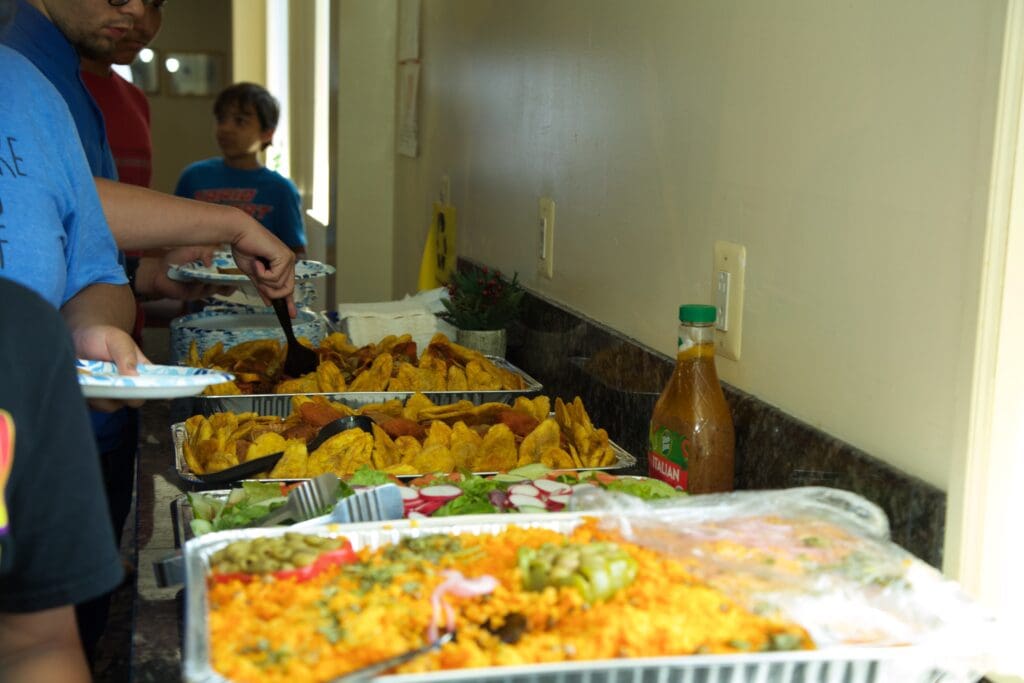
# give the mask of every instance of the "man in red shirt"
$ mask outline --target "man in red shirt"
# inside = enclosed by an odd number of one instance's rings
[[[155,38],[162,24],[162,10],[165,0],[156,0],[145,6],[144,16],[117,43],[111,53],[100,56],[81,56],[81,78],[104,115],[107,137],[113,154],[120,182],[150,187],[152,175],[152,149],[149,102],[143,91],[113,71],[113,64],[127,65],[132,63],[140,52]],[[200,258],[208,262],[214,247],[181,248],[147,256],[131,252],[128,257],[138,259],[132,288],[140,298],[163,297],[186,300],[206,297],[216,291],[203,284],[187,284],[171,280],[165,275],[169,264],[186,262]],[[137,319],[137,332],[141,330],[143,317],[140,310]]]

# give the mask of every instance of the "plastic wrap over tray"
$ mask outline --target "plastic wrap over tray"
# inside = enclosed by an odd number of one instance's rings
[[[797,683],[965,682],[978,680],[987,668],[996,626],[987,615],[961,593],[958,586],[887,540],[872,505],[854,495],[827,489],[809,488],[767,492],[745,492],[723,497],[695,497],[682,504],[621,504],[621,497],[592,497],[590,505],[605,504],[605,511],[577,511],[542,515],[476,516],[325,527],[318,533],[344,536],[357,548],[376,548],[405,538],[440,533],[498,534],[510,526],[548,529],[567,534],[589,517],[595,517],[633,543],[656,549],[668,557],[699,560],[704,569],[702,578],[741,603],[754,603],[778,610],[813,634],[818,650],[581,661],[443,671],[382,677],[394,681],[541,681],[607,683],[618,681]],[[186,545],[187,605],[184,672],[187,681],[227,681],[210,666],[206,581],[211,555],[233,540],[285,533],[285,529],[225,531],[196,538]],[[778,528],[795,528],[819,535],[829,526],[832,541],[847,537],[841,563],[825,555],[791,567],[785,560],[774,567],[760,551],[778,551],[788,540],[775,535]],[[730,541],[750,542],[753,553],[745,560],[735,553]],[[726,576],[739,568],[756,580],[738,582]],[[805,545],[797,535],[795,547],[818,548],[822,537]],[[834,513],[827,508],[835,501],[839,507]],[[878,565],[877,577],[869,566]]]
[[[185,459],[183,445],[186,438],[186,425],[182,422],[172,425],[171,430],[174,447],[176,473],[185,482],[200,487],[205,484],[190,469]],[[637,459],[613,441],[608,441],[616,456],[616,463],[606,467],[578,468],[566,471],[611,471],[628,469],[637,466]],[[411,479],[428,473],[396,475],[403,479]],[[473,474],[485,475],[498,474],[494,471],[480,471]],[[259,481],[296,481],[293,479],[259,479]]]
[[[250,395],[237,395],[199,396],[191,398],[191,414],[211,415],[218,412],[254,412],[260,415],[287,417],[292,412],[292,398],[296,394],[254,394]],[[503,358],[487,356],[489,360],[502,369],[521,375],[527,386],[521,390],[439,391],[420,392],[436,404],[449,404],[465,399],[477,404],[489,402],[513,403],[517,396],[532,396],[543,390],[543,385],[535,379]],[[414,394],[410,391],[397,392],[341,392],[300,394],[304,396],[320,396],[356,408],[395,399],[405,400]]]

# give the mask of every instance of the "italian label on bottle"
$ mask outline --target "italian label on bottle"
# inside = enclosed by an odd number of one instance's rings
[[[688,454],[689,442],[686,437],[665,427],[661,427],[650,431],[648,459],[650,476],[665,481],[676,488],[686,491],[688,482]]]

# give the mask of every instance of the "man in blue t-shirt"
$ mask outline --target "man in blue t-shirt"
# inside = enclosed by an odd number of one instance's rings
[[[270,145],[279,119],[279,108],[276,100],[267,90],[256,84],[242,82],[228,87],[219,94],[215,102],[216,139],[223,156],[194,163],[183,170],[174,193],[182,197],[238,207],[256,219],[299,255],[304,253],[306,242],[301,210],[301,200],[297,189],[291,180],[263,166],[258,154]]]
[[[268,305],[270,298],[286,298],[291,315],[296,315],[293,299],[295,254],[254,219],[235,209],[191,201],[118,182],[102,116],[80,77],[79,53],[95,56],[114,49],[118,39],[143,17],[145,5],[142,1],[116,5],[99,1],[17,0],[14,20],[0,40],[26,57],[60,93],[73,120],[111,233],[118,248],[123,251],[206,244],[231,244],[238,267],[252,278]],[[119,535],[130,505],[138,429],[137,412],[125,409],[112,413],[93,413],[94,428],[99,446],[115,532]],[[78,612],[87,653],[100,635],[106,607],[101,604],[94,619]],[[34,114],[33,89],[18,92],[23,110]],[[173,290],[156,293],[182,299],[174,288],[181,286],[164,277],[163,282]],[[72,135],[70,130],[55,128],[50,132],[53,137]],[[72,201],[63,206],[65,212],[76,212],[78,205]],[[129,282],[135,281],[135,269],[125,271]],[[10,75],[4,69],[0,75],[5,82]],[[9,9],[10,0],[2,0]]]

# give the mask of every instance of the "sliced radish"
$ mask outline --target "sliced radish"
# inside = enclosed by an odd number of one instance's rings
[[[544,508],[544,504],[539,497],[514,493],[509,497],[509,501],[513,507],[521,510],[524,507],[537,507]]]
[[[411,511],[406,514],[407,519],[425,519],[429,516],[417,511]]]
[[[451,499],[432,498],[430,499],[417,509],[417,512],[428,516],[432,514],[440,508],[444,506],[446,502]]]
[[[443,484],[441,485],[435,485],[426,487],[420,490],[420,495],[425,498],[430,499],[434,499],[449,500],[458,497],[462,494],[462,490],[456,486],[452,485]]]
[[[410,487],[403,486],[399,486],[398,488],[403,501],[413,501],[420,498],[420,494],[417,490]]]
[[[549,495],[568,494],[571,490],[571,486],[562,482],[546,479],[541,479],[533,481],[533,484],[536,488]]]
[[[548,502],[564,506],[568,504],[570,498],[570,494],[555,494],[548,497]]]
[[[565,503],[555,501],[550,498],[546,502],[546,510],[555,512],[563,510],[565,507]]]
[[[518,512],[523,513],[546,513],[550,511],[542,506],[526,506],[518,508]]]
[[[531,484],[526,483],[522,484],[517,484],[510,486],[508,490],[511,495],[520,495],[538,497],[541,493],[539,489]]]

